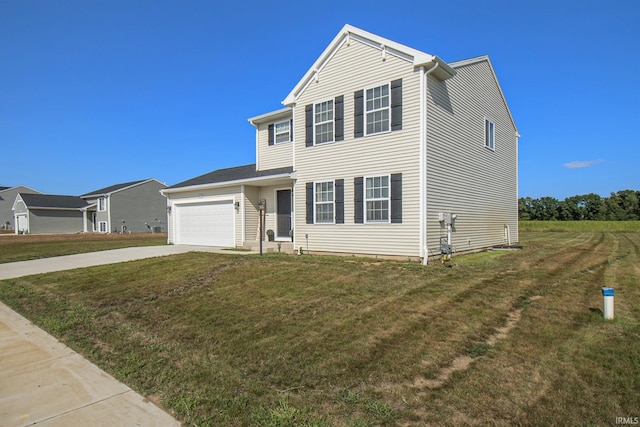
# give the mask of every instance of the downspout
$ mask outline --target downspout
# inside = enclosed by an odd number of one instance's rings
[[[420,174],[419,172],[420,185],[420,251],[422,255],[423,265],[427,265],[428,261],[427,232],[427,226],[426,222],[427,214],[427,173],[426,169],[427,155],[427,130],[428,126],[427,111],[427,101],[428,75],[438,67],[439,63],[435,61],[435,66],[426,71],[424,66],[420,68],[420,116],[424,123],[420,128]]]

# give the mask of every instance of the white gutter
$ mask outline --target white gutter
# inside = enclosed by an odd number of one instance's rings
[[[419,175],[420,183],[420,213],[419,217],[420,225],[420,251],[423,261],[423,265],[427,265],[428,261],[427,230],[427,172],[426,168],[427,162],[427,134],[428,124],[426,98],[427,100],[428,75],[432,72],[439,66],[439,62],[434,61],[435,65],[425,72],[425,67],[420,67],[420,117],[424,122],[420,129],[420,171]]]

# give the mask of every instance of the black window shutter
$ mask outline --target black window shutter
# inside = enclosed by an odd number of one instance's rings
[[[363,198],[364,194],[363,183],[363,177],[354,177],[354,222],[360,224],[364,223],[364,209]]]
[[[274,124],[269,124],[268,127],[268,145],[270,146],[274,145],[275,138],[274,135],[275,131],[274,130]]]
[[[344,96],[341,95],[335,98],[334,104],[335,112],[335,141],[344,141]]]
[[[314,187],[312,182],[308,182],[310,183],[306,183],[306,224],[313,224],[314,214]]]
[[[364,90],[359,90],[354,93],[354,137],[356,138],[364,136]]]
[[[290,122],[290,141],[293,141],[293,119],[291,119]]]
[[[344,179],[335,180],[335,224],[344,224]]]
[[[310,104],[305,106],[305,129],[306,133],[305,142],[306,147],[313,146],[313,106],[314,105]]]
[[[402,79],[398,79],[391,82],[391,131],[402,130]]]
[[[391,223],[402,223],[402,173],[392,174],[391,175]]]

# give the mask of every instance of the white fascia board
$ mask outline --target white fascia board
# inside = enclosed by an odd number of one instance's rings
[[[171,189],[164,189],[160,191],[164,195],[184,192],[218,188],[237,185],[268,182],[268,181],[273,180],[292,179],[292,173],[285,173],[283,174],[271,175],[260,177],[248,178],[236,180],[196,185]]]
[[[71,211],[82,211],[83,208],[70,208],[50,207],[32,206],[28,206],[26,207],[30,210],[50,210]]]
[[[281,109],[253,117],[249,118],[248,120],[255,128],[259,124],[268,122],[276,120],[280,118],[292,117],[292,110],[289,106]]]
[[[16,204],[18,201],[19,200],[28,208],[22,199],[20,193],[18,193],[14,202],[12,206],[12,211],[15,211],[15,208]]]

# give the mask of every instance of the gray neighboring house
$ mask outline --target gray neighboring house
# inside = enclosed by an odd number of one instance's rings
[[[19,193],[28,194],[41,194],[41,193],[23,185],[11,187],[0,186],[0,229],[13,229],[15,224],[14,219],[14,215],[12,208],[17,196]]]
[[[86,201],[77,196],[57,195],[31,194],[19,193],[16,197],[13,207],[16,234],[78,233],[83,231],[83,219],[88,205]]]
[[[96,190],[80,196],[88,205],[83,232],[122,233],[167,232],[167,206],[165,197],[159,192],[168,186],[154,178],[118,184]]]

